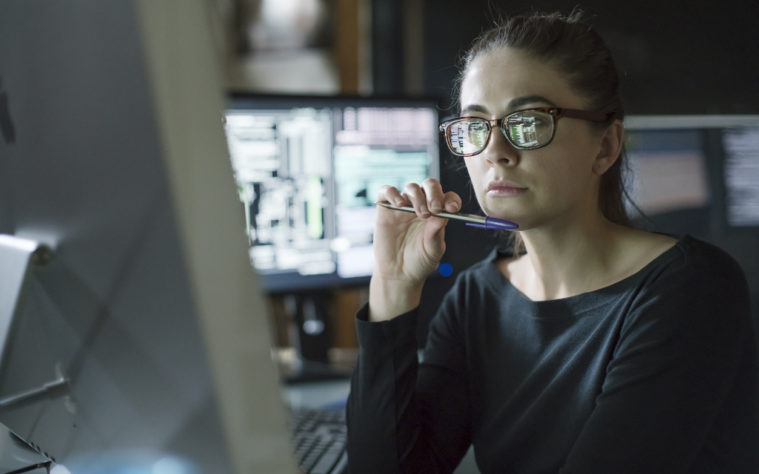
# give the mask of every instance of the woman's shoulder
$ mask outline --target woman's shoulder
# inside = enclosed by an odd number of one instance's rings
[[[617,234],[615,251],[611,254],[615,255],[616,267],[615,272],[627,276],[633,275],[663,257],[668,255],[672,249],[677,247],[681,239],[671,235],[644,231],[630,228],[625,228]]]
[[[678,288],[680,292],[690,293],[705,292],[737,295],[748,292],[746,277],[740,265],[730,254],[720,247],[707,241],[689,235],[685,235],[678,238],[672,247],[653,260],[640,271],[640,279],[660,283],[654,286],[670,286]]]
[[[746,279],[739,262],[726,251],[722,248],[714,244],[689,235],[686,235],[679,239],[675,248],[680,252],[681,256],[682,265],[690,271],[698,273],[704,273],[711,276],[728,277],[739,279]]]
[[[741,333],[751,329],[749,289],[745,274],[737,261],[719,246],[689,235],[679,238],[674,246],[657,258],[620,288],[619,296],[629,301],[634,315],[627,320],[627,328],[641,328],[647,327],[668,328],[679,333],[684,332],[703,334],[710,331],[727,331],[733,335],[737,345]]]
[[[621,261],[626,262],[629,274],[660,272],[681,277],[688,275],[694,278],[704,278],[712,280],[715,275],[725,276],[740,280],[745,278],[738,262],[729,254],[717,245],[687,234],[678,236],[667,234],[642,231],[634,231],[622,245],[624,249],[620,252],[622,256]]]

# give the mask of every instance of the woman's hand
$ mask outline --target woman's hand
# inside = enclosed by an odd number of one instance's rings
[[[458,212],[461,207],[461,198],[454,192],[443,193],[439,180],[428,178],[421,185],[414,183],[407,185],[402,192],[391,186],[383,186],[378,193],[377,201],[387,201],[396,206],[410,206],[414,208],[415,214],[378,207],[374,237],[374,270],[370,286],[369,317],[373,320],[390,319],[411,309],[419,304],[422,286],[430,273],[434,270],[445,251],[444,230],[448,220],[431,215],[440,212]]]

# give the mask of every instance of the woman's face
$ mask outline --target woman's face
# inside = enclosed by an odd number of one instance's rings
[[[599,176],[593,171],[595,158],[601,148],[601,134],[586,121],[567,117],[557,120],[554,139],[547,146],[534,150],[518,150],[512,147],[500,131],[494,128],[486,147],[480,154],[464,159],[479,203],[488,215],[504,218],[517,222],[522,230],[579,217],[583,214],[598,212],[597,188]],[[516,49],[501,48],[484,54],[473,61],[463,79],[460,98],[461,114],[492,119],[500,118],[515,111],[533,107],[552,107],[586,109],[583,99],[574,92],[561,74],[542,61],[533,59]]]

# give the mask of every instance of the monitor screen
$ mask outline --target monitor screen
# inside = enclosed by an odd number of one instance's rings
[[[635,204],[647,215],[654,215],[677,210],[699,208],[708,204],[710,193],[707,178],[705,151],[703,145],[702,131],[698,129],[657,129],[655,130],[633,130],[628,133],[627,142],[628,161],[630,169],[628,188],[631,199],[630,205]],[[635,209],[630,209],[634,215]]]
[[[264,286],[270,293],[334,287],[367,283],[373,267],[371,250],[377,192],[382,185],[389,184],[401,189],[408,183],[439,176],[438,119],[437,101],[427,98],[325,97],[271,96],[232,93],[227,104],[225,127],[229,150],[246,219],[251,261],[261,275]]]
[[[733,229],[759,227],[759,116],[744,115],[736,116],[631,116],[626,120],[627,134],[626,144],[630,169],[629,192],[633,201],[647,217],[667,216],[667,220],[661,220],[665,230],[688,232],[697,227],[705,236],[728,233]],[[702,222],[698,222],[697,212],[701,212]],[[681,226],[676,216],[684,216]]]

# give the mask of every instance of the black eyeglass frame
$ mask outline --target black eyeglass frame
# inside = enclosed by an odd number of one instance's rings
[[[542,108],[532,108],[524,109],[512,112],[501,118],[495,119],[487,119],[482,117],[470,116],[463,116],[454,118],[443,122],[439,127],[439,131],[444,133],[446,144],[449,149],[455,156],[468,157],[479,155],[486,148],[491,136],[493,127],[498,127],[511,146],[519,150],[532,150],[544,147],[551,143],[555,135],[556,129],[556,123],[561,117],[576,118],[598,123],[603,123],[608,121],[614,116],[614,112],[608,113],[567,108],[547,107]],[[510,118],[514,115],[531,111],[536,111],[546,113],[550,115],[552,119],[552,124],[551,137],[544,143],[536,146],[526,147],[514,143],[511,138],[506,127]],[[488,134],[483,147],[478,151],[471,153],[458,153],[453,150],[450,141],[449,125],[464,119],[475,119],[484,121],[487,125],[488,129]]]

